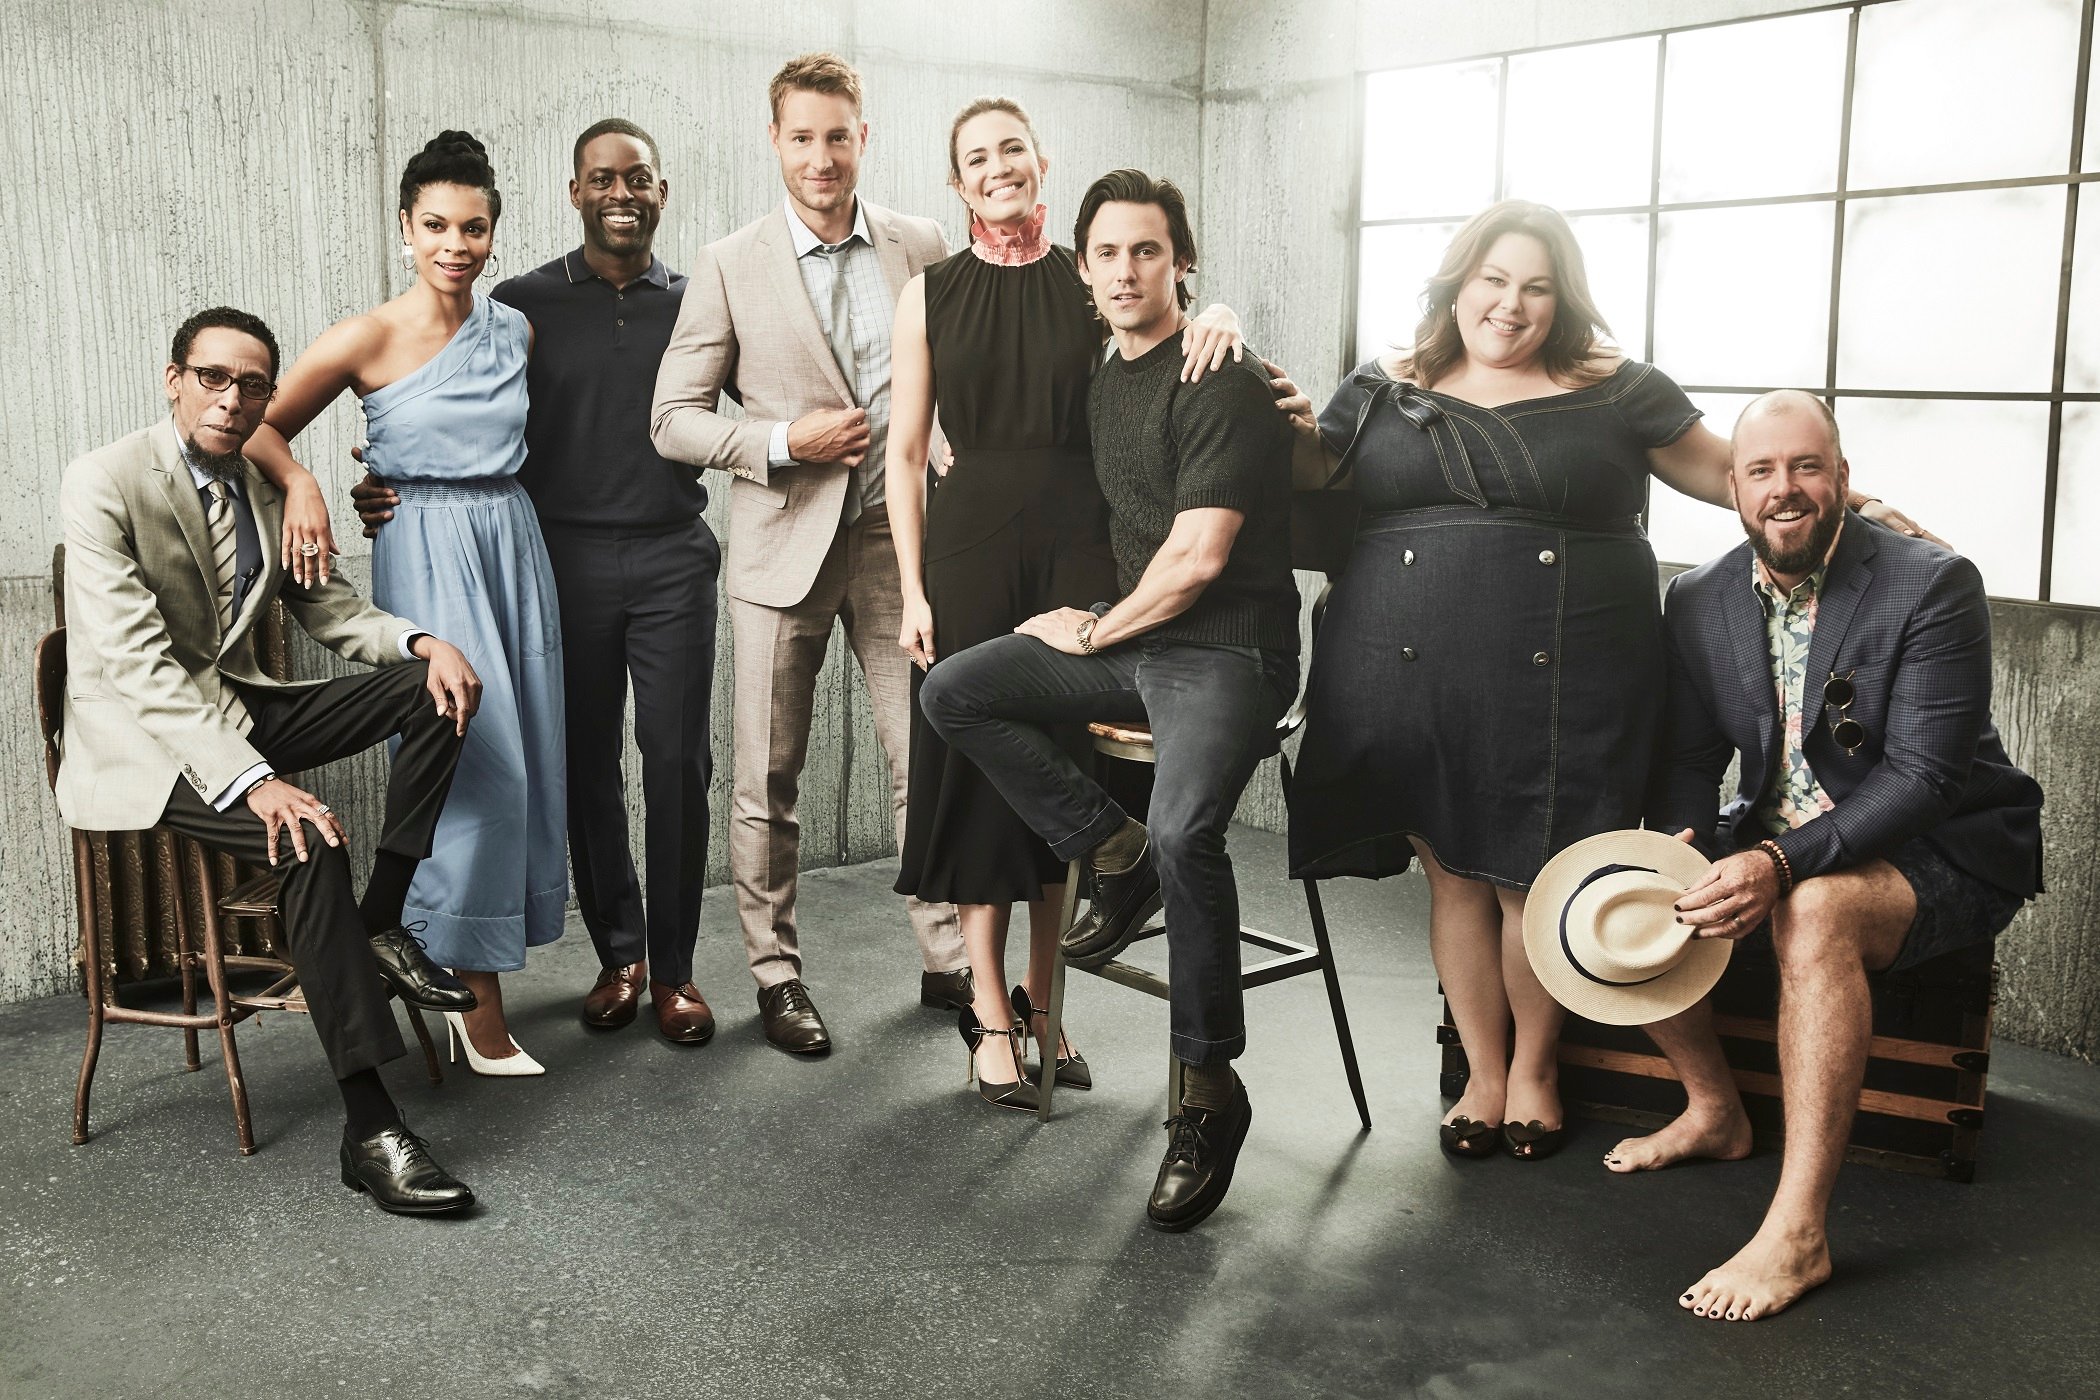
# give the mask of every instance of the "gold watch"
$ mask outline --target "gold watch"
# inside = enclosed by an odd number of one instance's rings
[[[1075,639],[1082,653],[1090,656],[1098,653],[1091,640],[1092,634],[1099,619],[1096,615],[1089,613],[1075,628]]]

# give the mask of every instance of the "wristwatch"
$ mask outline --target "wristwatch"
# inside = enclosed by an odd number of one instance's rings
[[[1082,653],[1090,656],[1098,653],[1091,640],[1093,632],[1098,621],[1098,616],[1090,613],[1076,625],[1075,639]]]

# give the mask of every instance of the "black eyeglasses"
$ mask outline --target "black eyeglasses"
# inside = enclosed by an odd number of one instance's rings
[[[200,385],[209,393],[218,394],[230,386],[237,386],[239,397],[248,402],[268,402],[278,390],[275,383],[258,375],[236,377],[217,367],[184,364],[181,369],[195,375]]]
[[[1866,731],[1862,724],[1845,713],[1857,698],[1852,679],[1854,672],[1850,671],[1841,676],[1833,671],[1825,685],[1823,695],[1832,738],[1848,756],[1854,755],[1866,740]]]

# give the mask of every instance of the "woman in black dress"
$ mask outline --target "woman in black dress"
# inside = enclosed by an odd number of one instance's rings
[[[963,109],[951,129],[951,183],[971,210],[971,246],[913,278],[901,294],[892,336],[892,412],[887,441],[887,496],[904,593],[903,646],[920,668],[1012,629],[1039,612],[1115,599],[1118,574],[1109,547],[1106,505],[1094,477],[1087,422],[1087,389],[1105,339],[1070,250],[1049,241],[1038,193],[1048,168],[1025,112],[1009,99],[985,97]],[[971,764],[951,753],[914,704],[901,892],[957,905],[973,972],[974,1006],[960,1015],[984,1097],[998,1106],[1034,1110],[1034,1089],[1021,1075],[1022,1040],[1047,997],[1066,869]],[[1191,372],[1213,365],[1238,346],[1237,318],[1214,307],[1187,338]],[[1029,906],[1030,958],[1026,982],[1006,995],[1004,949],[1011,905]],[[936,406],[955,460],[929,496],[925,468]],[[1058,1048],[1058,1083],[1090,1086],[1087,1068],[1066,1042]]]
[[[1431,886],[1431,949],[1472,1073],[1439,1133],[1456,1155],[1548,1156],[1562,1141],[1556,1055],[1561,1010],[1532,974],[1521,935],[1525,893],[1547,859],[1582,837],[1639,825],[1663,677],[1656,563],[1639,523],[1649,475],[1694,498],[1728,508],[1729,449],[1668,377],[1607,347],[1573,234],[1556,210],[1512,200],[1487,209],[1458,232],[1425,292],[1414,347],[1357,368],[1317,421],[1317,434],[1364,508],[1350,564],[1332,594],[1308,678],[1308,717],[1289,807],[1292,875],[1385,877],[1421,858]],[[1909,521],[1875,503],[1884,522],[1914,531]]]

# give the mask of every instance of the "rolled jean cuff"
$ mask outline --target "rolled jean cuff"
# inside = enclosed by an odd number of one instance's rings
[[[1244,1031],[1227,1039],[1206,1041],[1174,1032],[1170,1037],[1172,1052],[1185,1065],[1197,1066],[1236,1059],[1243,1054],[1246,1046],[1246,1037]]]
[[[1061,860],[1070,861],[1080,858],[1117,832],[1127,819],[1127,814],[1112,800],[1104,798],[1101,811],[1072,835],[1050,843],[1052,852]]]

